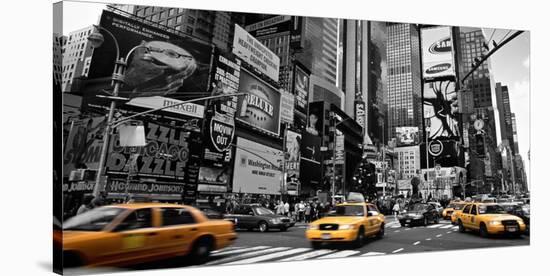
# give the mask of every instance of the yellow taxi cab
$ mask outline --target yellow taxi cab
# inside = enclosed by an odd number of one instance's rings
[[[87,266],[113,266],[126,265],[185,255],[190,255],[194,261],[200,263],[205,261],[212,250],[216,250],[232,244],[237,237],[232,222],[224,220],[210,220],[198,210],[189,206],[173,204],[147,203],[134,203],[105,206],[90,210],[67,220],[63,225],[63,237],[62,244],[64,260],[64,267]]]
[[[310,241],[313,248],[317,249],[324,243],[352,242],[355,247],[359,247],[363,245],[364,237],[375,236],[380,238],[384,236],[384,232],[385,218],[374,204],[363,202],[352,202],[337,204],[332,212],[326,216],[309,224],[306,234],[306,238]]]
[[[516,216],[508,214],[502,206],[494,203],[470,203],[466,204],[457,218],[457,222],[460,232],[464,232],[467,230],[471,230],[478,231],[482,237],[486,237],[492,234],[510,234],[518,236],[525,232],[526,226],[523,220]]]
[[[452,216],[452,214],[456,211],[461,210],[465,203],[460,201],[451,201],[448,206],[443,210],[442,214],[442,218],[450,220]]]

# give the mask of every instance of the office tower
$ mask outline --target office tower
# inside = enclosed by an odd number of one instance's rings
[[[387,23],[387,46],[386,51],[388,67],[387,84],[388,82],[388,130],[391,138],[396,137],[396,127],[404,127],[406,126],[422,128],[421,77],[419,31],[417,25],[398,23]]]
[[[93,51],[93,48],[87,38],[94,31],[94,26],[90,26],[71,32],[66,38],[66,42],[62,49],[63,54],[62,69],[63,74],[62,77],[62,89],[64,92],[71,91],[71,87],[75,78],[80,77],[87,77]]]
[[[510,146],[514,154],[517,153],[514,149],[513,146],[514,143],[512,117],[508,87],[501,84],[502,83],[497,82],[495,88],[496,103],[499,115],[499,122],[501,138],[502,141],[506,141],[506,144]]]

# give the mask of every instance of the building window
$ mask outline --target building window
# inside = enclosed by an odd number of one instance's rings
[[[161,18],[166,18],[167,17],[167,13],[168,12],[165,11],[161,12],[161,16],[160,14]]]
[[[183,16],[180,16],[176,17],[176,24],[180,24],[182,22]]]
[[[193,31],[193,28],[189,27],[186,28],[186,33],[190,35],[192,35]]]
[[[187,22],[192,25],[195,23],[195,19],[192,17],[188,17]]]
[[[175,15],[176,9],[170,9],[169,12],[169,16],[171,16]]]

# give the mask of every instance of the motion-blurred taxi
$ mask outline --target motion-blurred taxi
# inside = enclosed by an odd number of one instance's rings
[[[452,202],[443,210],[442,214],[442,218],[450,220],[452,216],[452,215],[455,211],[460,210],[462,209],[465,203],[464,202],[454,201],[456,202]]]
[[[465,205],[461,213],[458,215],[457,222],[460,232],[464,232],[467,230],[471,230],[478,231],[482,237],[486,237],[492,234],[510,234],[518,236],[525,232],[526,226],[523,220],[516,216],[508,214],[502,206],[494,203],[470,203]]]
[[[352,242],[355,247],[359,247],[363,245],[364,237],[375,236],[381,238],[384,234],[385,217],[380,212],[374,204],[367,203],[363,202],[352,202],[339,204],[335,206],[334,210],[324,217],[311,223],[306,231],[306,238],[310,241],[313,248],[319,248],[325,242],[331,243],[334,242]]]
[[[97,208],[76,216],[66,221],[63,226],[63,245],[64,267],[87,266],[118,266],[150,261],[177,256],[188,255],[195,261],[200,263],[207,259],[211,251],[228,246],[237,238],[233,225],[230,221],[220,220],[210,220],[198,210],[189,206],[170,204],[148,203],[137,203],[106,206]]]

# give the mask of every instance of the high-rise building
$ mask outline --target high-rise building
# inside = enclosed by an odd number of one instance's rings
[[[511,113],[511,117],[512,133],[513,148],[512,148],[515,154],[519,154],[519,143],[518,139],[517,132],[516,118],[515,113]]]
[[[62,64],[62,91],[70,91],[74,79],[78,77],[86,77],[88,74],[93,48],[87,38],[94,30],[94,26],[90,26],[71,32],[66,38],[66,42],[62,50],[63,59]]]
[[[420,150],[419,146],[409,146],[407,147],[398,147],[394,149],[396,156],[397,154],[398,164],[396,167],[397,177],[398,180],[405,180],[410,179],[415,176],[416,176],[421,166],[420,154]]]
[[[173,30],[181,32],[186,35],[194,37],[207,42],[214,43],[216,46],[225,51],[230,51],[233,38],[234,23],[243,24],[243,17],[235,13],[229,12],[175,8],[147,6],[136,6],[133,12],[133,14],[148,21],[155,23]]]
[[[62,69],[63,65],[62,64],[63,58],[62,54],[63,52],[62,50],[64,42],[67,38],[65,36],[54,33],[53,36],[53,79],[54,83],[60,87],[61,87],[62,81],[62,75],[63,71]]]
[[[506,140],[509,145],[512,146],[514,141],[513,134],[512,115],[511,111],[509,94],[508,87],[501,84],[502,83],[497,82],[495,87],[495,91],[496,101],[499,117],[499,122],[501,139],[502,141]],[[513,153],[517,153],[513,148]]]
[[[422,128],[422,120],[421,83],[420,52],[419,33],[417,25],[398,23],[387,23],[387,46],[386,50],[387,60],[387,66],[388,116],[388,131],[391,139],[396,137],[396,127],[401,127],[406,126]]]
[[[368,85],[366,103],[367,101],[367,128],[368,134],[375,144],[387,144],[388,139],[387,130],[388,121],[387,114],[387,95],[386,90],[387,68],[386,43],[387,43],[387,28],[385,22],[369,21],[368,58]]]

